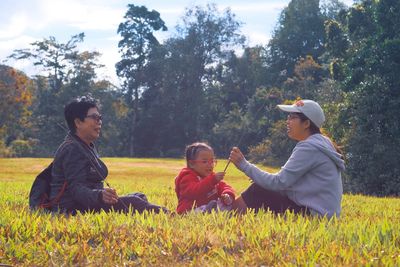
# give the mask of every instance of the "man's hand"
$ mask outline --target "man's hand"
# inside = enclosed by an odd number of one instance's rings
[[[104,188],[102,192],[102,199],[104,203],[109,204],[116,204],[118,201],[118,196],[115,189],[111,188]]]

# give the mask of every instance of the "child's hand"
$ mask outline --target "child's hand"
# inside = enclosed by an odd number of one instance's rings
[[[221,199],[224,204],[228,206],[232,204],[233,202],[233,200],[231,196],[230,195],[225,193],[226,194],[222,194],[221,196]]]
[[[219,173],[215,173],[215,178],[218,182],[222,180],[223,180],[225,173],[226,172],[217,172]]]

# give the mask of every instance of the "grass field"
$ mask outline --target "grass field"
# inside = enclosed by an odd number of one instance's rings
[[[378,198],[355,195],[345,195],[342,204],[343,211],[340,220],[334,219],[330,220],[298,216],[288,213],[283,216],[274,216],[268,212],[238,216],[227,213],[197,214],[192,213],[184,216],[171,216],[164,214],[142,214],[126,215],[114,213],[87,214],[70,217],[29,212],[27,199],[33,178],[49,163],[51,159],[0,159],[0,263],[19,266],[138,266],[334,266],[400,266],[400,199],[392,198]],[[105,162],[109,168],[108,182],[115,188],[120,195],[140,191],[146,193],[150,201],[174,209],[177,203],[173,184],[175,176],[184,164],[184,160],[105,158]],[[251,182],[232,166],[229,166],[225,180],[239,192],[246,188]],[[220,162],[215,170],[222,170],[226,162]]]

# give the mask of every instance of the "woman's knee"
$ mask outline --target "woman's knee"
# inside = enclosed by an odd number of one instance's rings
[[[232,205],[233,209],[234,210],[241,214],[245,213],[248,207],[246,203],[242,197],[243,196],[238,196],[240,197],[236,198]]]

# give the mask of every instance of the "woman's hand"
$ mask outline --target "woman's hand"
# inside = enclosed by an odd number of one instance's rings
[[[242,153],[239,148],[235,147],[233,147],[231,152],[230,155],[229,159],[232,163],[233,162],[236,167],[239,167],[240,162],[244,159],[245,159],[244,155]]]
[[[116,204],[118,201],[118,196],[115,189],[111,188],[104,188],[102,192],[102,199],[104,203],[109,204]]]
[[[232,197],[228,194],[225,193],[221,195],[221,199],[223,203],[227,206],[231,205],[233,202],[233,201]]]
[[[222,180],[223,180],[225,173],[226,172],[217,172],[219,173],[215,173],[215,178],[218,182]]]

